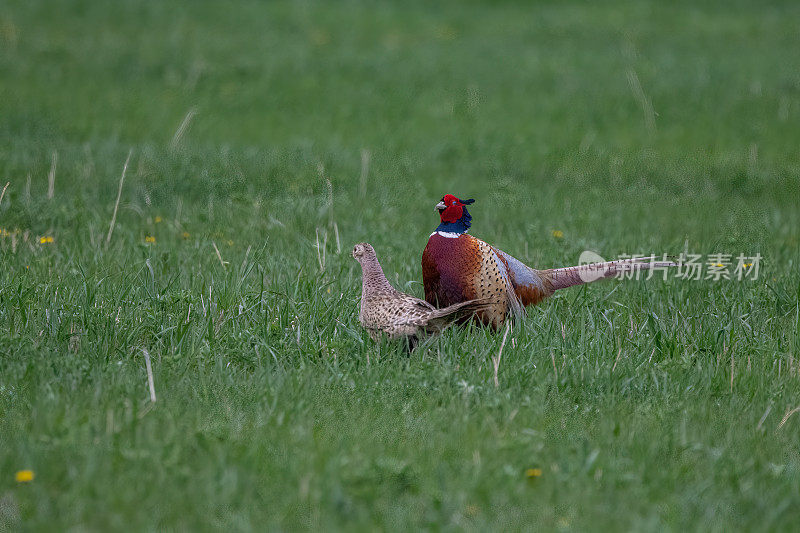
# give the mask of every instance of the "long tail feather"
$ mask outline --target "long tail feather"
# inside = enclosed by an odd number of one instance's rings
[[[668,268],[679,266],[671,261],[654,261],[649,257],[644,257],[598,263],[593,263],[584,265],[538,271],[541,276],[548,280],[553,290],[561,289],[590,282],[617,276],[624,273],[630,273],[643,270]]]

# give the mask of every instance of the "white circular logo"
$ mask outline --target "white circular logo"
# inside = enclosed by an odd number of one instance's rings
[[[595,281],[604,277],[608,269],[608,268],[605,264],[605,259],[593,251],[585,250],[580,254],[579,261],[579,269],[578,273],[581,280],[587,283]]]

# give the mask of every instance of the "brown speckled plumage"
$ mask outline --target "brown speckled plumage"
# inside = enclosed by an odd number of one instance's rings
[[[439,309],[425,301],[397,290],[388,282],[378,261],[374,249],[367,243],[360,243],[354,247],[352,255],[362,266],[362,293],[359,317],[359,321],[376,342],[383,334],[392,339],[402,338],[407,339],[412,347],[420,336],[439,332],[460,318],[469,316],[477,311],[481,311],[488,305],[485,299],[470,299]]]

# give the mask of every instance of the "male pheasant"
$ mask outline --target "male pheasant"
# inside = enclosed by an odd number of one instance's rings
[[[485,308],[487,300],[467,300],[439,309],[425,301],[396,290],[386,278],[372,246],[367,243],[361,243],[354,246],[352,255],[362,266],[362,294],[359,317],[359,321],[373,340],[378,341],[383,333],[391,339],[407,339],[409,349],[413,348],[418,338],[424,334],[432,334],[440,332],[459,318],[468,318],[474,313]]]
[[[476,319],[497,330],[510,314],[518,314],[523,306],[534,305],[553,294],[556,290],[596,280],[615,276],[622,272],[655,267],[662,268],[677,265],[667,261],[651,261],[647,258],[613,261],[572,267],[542,270],[533,269],[506,253],[466,233],[472,222],[466,207],[475,200],[461,200],[448,193],[436,206],[441,222],[429,239],[422,256],[422,267],[425,298],[432,305],[447,306],[478,298],[492,297],[494,302],[476,313]]]

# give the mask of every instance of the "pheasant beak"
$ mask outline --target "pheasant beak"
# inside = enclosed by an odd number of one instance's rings
[[[446,209],[447,207],[443,201],[440,201],[435,207],[435,211],[440,213]]]

